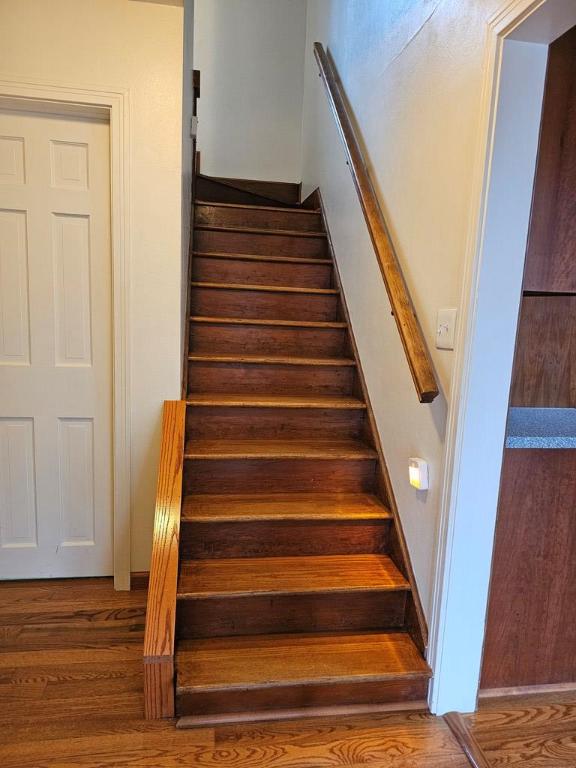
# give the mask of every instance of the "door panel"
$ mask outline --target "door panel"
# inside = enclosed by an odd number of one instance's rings
[[[0,111],[0,462],[0,578],[22,578],[103,575],[112,574],[112,357],[109,144],[109,125],[100,121],[34,113]]]

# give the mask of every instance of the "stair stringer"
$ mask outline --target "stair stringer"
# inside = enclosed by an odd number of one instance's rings
[[[312,194],[320,209],[323,226],[327,236],[327,243],[334,269],[334,275],[340,298],[341,309],[348,327],[349,340],[356,363],[356,368],[363,396],[366,403],[370,438],[378,454],[377,471],[378,475],[377,480],[381,496],[387,503],[393,516],[390,556],[404,577],[409,581],[411,589],[406,604],[406,628],[419,650],[425,655],[428,644],[428,629],[417,586],[404,533],[373,410],[354,333],[328,223],[321,192],[318,187]]]

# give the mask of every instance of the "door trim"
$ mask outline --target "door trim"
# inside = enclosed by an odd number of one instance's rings
[[[130,557],[131,510],[130,445],[130,302],[129,287],[131,226],[130,97],[128,89],[119,88],[109,90],[58,83],[15,79],[0,79],[0,101],[8,99],[22,99],[38,105],[38,112],[48,106],[69,114],[102,117],[103,111],[108,113],[110,128],[111,229],[113,342],[112,347],[112,387],[113,409],[112,423],[113,487],[113,564],[114,586],[117,590],[130,590]]]

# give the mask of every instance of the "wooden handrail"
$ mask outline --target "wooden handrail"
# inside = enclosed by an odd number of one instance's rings
[[[362,151],[348,108],[342,85],[333,61],[320,42],[314,43],[314,52],[333,113],[347,154],[348,162],[383,278],[394,316],[420,402],[431,402],[438,394],[439,390],[431,359],[399,264],[373,184],[370,178]]]
[[[185,401],[165,401],[163,411],[162,434],[157,489],[152,553],[149,582],[144,645],[144,695],[145,717],[149,719],[174,717],[174,654],[176,599],[178,572],[178,563],[186,405]]]

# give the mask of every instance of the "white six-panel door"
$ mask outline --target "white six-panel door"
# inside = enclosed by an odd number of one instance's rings
[[[109,151],[109,125],[100,121],[44,114],[0,111],[0,579],[108,575],[112,573],[112,350]]]

